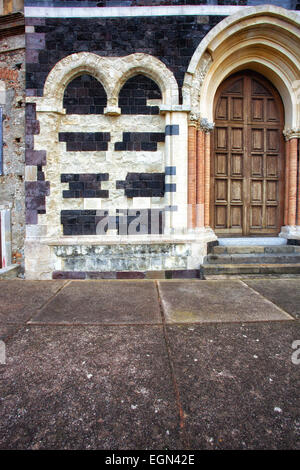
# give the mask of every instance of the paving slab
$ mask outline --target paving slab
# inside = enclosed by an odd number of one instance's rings
[[[244,282],[251,287],[257,291],[262,295],[283,309],[291,315],[297,318],[300,318],[300,279],[282,279],[280,280],[245,280]]]
[[[0,340],[4,341],[8,338],[16,333],[22,326],[22,324],[1,324],[0,322]]]
[[[168,325],[167,330],[184,419],[183,431],[190,449],[300,449],[300,365],[293,364],[291,357],[295,351],[292,347],[293,341],[300,340],[300,322],[281,322],[236,324]]]
[[[269,301],[248,287],[240,281],[216,281],[159,281],[159,288],[163,309],[167,323],[186,323],[227,322],[282,320],[293,319],[291,317]]]
[[[0,280],[0,323],[4,324],[25,322],[55,294],[60,289],[64,286],[67,281],[35,281],[13,280]]]
[[[7,364],[0,366],[0,377],[0,449],[176,449],[180,448],[178,414],[162,326],[70,326],[27,326],[7,342]]]
[[[49,303],[36,315],[32,321],[34,323],[73,324],[119,324],[162,323],[156,286],[154,281],[106,281],[73,281],[69,284]]]

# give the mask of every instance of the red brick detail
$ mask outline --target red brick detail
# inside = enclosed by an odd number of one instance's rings
[[[18,71],[9,69],[7,68],[0,68],[0,79],[5,80],[14,80],[14,81],[18,79]]]

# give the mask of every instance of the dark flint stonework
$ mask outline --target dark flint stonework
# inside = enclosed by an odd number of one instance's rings
[[[123,142],[115,142],[115,151],[157,151],[157,142],[165,142],[165,134],[158,132],[123,132]]]
[[[42,96],[44,83],[47,76],[56,63],[64,57],[76,52],[87,51],[106,57],[110,56],[117,57],[124,56],[138,52],[149,54],[158,58],[173,72],[181,90],[185,73],[191,58],[200,42],[210,30],[224,18],[223,16],[207,16],[207,23],[199,22],[199,16],[181,16],[172,17],[100,18],[42,18],[26,18],[26,25],[34,25],[36,34],[45,34],[45,48],[39,52],[39,61],[27,62],[27,75],[26,88],[34,91],[37,96]],[[48,55],[40,54],[47,51]],[[90,31],[93,35],[87,35]],[[46,57],[48,62],[44,63]]]
[[[106,272],[88,271],[84,272],[62,271],[54,271],[52,274],[52,279],[88,279],[92,280],[101,279],[143,279],[148,278],[155,279],[157,274],[158,279],[200,279],[200,270],[170,270],[168,271],[110,271]],[[151,276],[148,275],[151,273]]]
[[[136,75],[128,80],[122,88],[119,95],[119,106],[121,109],[121,113],[130,115],[134,114],[151,115],[159,114],[159,106],[147,106],[147,99],[163,99],[159,88],[154,81],[142,75]]]
[[[82,280],[86,278],[86,274],[85,272],[65,271],[56,271],[52,273],[52,279],[80,279]]]
[[[125,181],[116,181],[116,189],[124,189],[126,197],[163,197],[165,192],[165,173],[128,173]]]
[[[41,166],[46,165],[46,151],[42,150],[39,151],[28,149],[26,151],[26,165],[37,166]]]
[[[64,189],[63,194],[63,198],[109,198],[109,190],[101,190],[101,181],[107,181],[109,177],[108,173],[101,173],[99,174],[61,174],[61,183],[69,183],[69,191]]]
[[[43,165],[46,165],[46,150],[33,150],[34,142],[34,137],[32,136],[39,134],[40,130],[39,122],[36,119],[36,104],[27,102],[25,111],[26,117],[26,132],[25,141],[26,145],[25,156],[25,164],[31,166],[37,166],[37,181],[29,181],[25,182],[25,196],[26,218],[26,224],[37,224],[38,220],[38,214],[46,214],[46,204],[45,197],[50,194],[50,182],[45,180],[45,176],[42,170]]]
[[[300,246],[300,240],[298,239],[288,239],[287,241],[287,245],[289,245]]]
[[[97,224],[105,219],[107,223],[104,227],[104,232],[106,232],[108,228],[115,229],[119,235],[125,233],[131,235],[128,232],[130,224],[138,218],[136,229],[136,233],[143,234],[162,234],[164,229],[164,211],[161,209],[117,209],[117,217],[112,216],[108,217],[108,211],[103,212],[105,214],[97,215],[100,211],[92,210],[61,210],[61,223],[63,226],[63,234],[68,236],[79,235],[97,235]]]
[[[105,108],[107,104],[107,98],[106,93],[101,83],[96,79],[89,75],[85,74],[76,78],[70,82],[65,91],[63,102],[63,106],[66,110],[66,114],[103,114]]]
[[[66,151],[106,151],[108,148],[108,143],[106,143],[110,141],[110,132],[96,132],[92,133],[76,132],[60,132],[59,135],[59,142],[66,142]]]
[[[179,135],[179,125],[166,125],[165,130],[165,135],[168,136]]]

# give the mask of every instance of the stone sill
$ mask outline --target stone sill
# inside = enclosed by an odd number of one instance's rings
[[[20,269],[20,265],[18,264],[14,264],[7,267],[0,269],[0,279],[11,279],[17,277],[18,274]]]
[[[151,235],[151,237],[144,235],[137,237],[108,236],[105,238],[100,238],[92,235],[88,236],[42,237],[27,237],[26,242],[36,242],[50,246],[58,246],[85,245],[89,246],[106,245],[135,245],[150,244],[150,245],[171,243],[176,244],[194,243],[206,241],[216,240],[217,238],[212,230],[208,228],[201,230],[193,231],[184,234],[164,235]]]

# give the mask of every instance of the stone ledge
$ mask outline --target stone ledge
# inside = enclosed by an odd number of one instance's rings
[[[0,269],[0,279],[11,279],[17,277],[18,274],[20,269],[20,265],[18,264],[14,264],[7,267]]]

